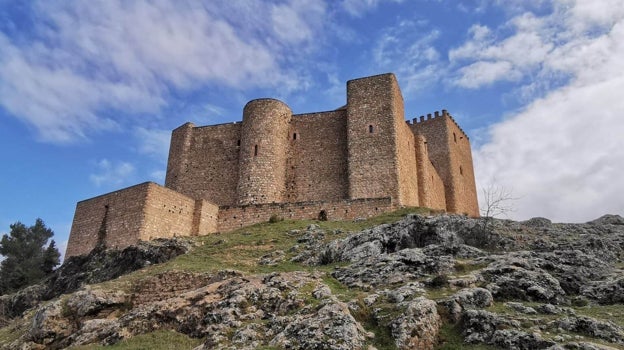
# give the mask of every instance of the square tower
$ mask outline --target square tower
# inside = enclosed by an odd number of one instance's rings
[[[400,205],[418,205],[418,197],[414,140],[414,136],[405,122],[403,97],[394,74],[384,74],[375,76],[347,81],[347,132],[348,156],[349,199],[390,197]]]

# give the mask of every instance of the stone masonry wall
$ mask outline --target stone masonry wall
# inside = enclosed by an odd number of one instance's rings
[[[193,131],[196,126],[192,123],[188,122],[173,130],[171,137],[166,174],[165,186],[182,193],[189,195],[193,195],[193,190],[186,185],[189,181],[189,160],[192,150],[192,141]]]
[[[446,210],[455,213],[465,213],[471,216],[479,216],[478,207],[470,147],[468,138],[446,111],[442,113],[436,112],[433,118],[430,113],[425,120],[424,116],[414,120],[411,126],[414,133],[423,135],[426,139],[429,157],[445,186]]]
[[[241,134],[241,123],[230,123],[210,126],[185,128],[178,128],[173,132],[168,165],[167,176],[165,183],[167,187],[193,198],[202,199],[221,205],[235,205],[238,199],[237,192],[239,165],[239,153]]]
[[[424,207],[441,210],[446,210],[445,190],[444,185],[429,157],[427,149],[427,141],[425,137],[419,134],[415,136],[417,166],[418,172],[419,194],[419,206]]]
[[[97,245],[100,230],[104,234],[105,242],[107,247],[127,246],[136,243],[139,238],[139,234],[144,222],[143,208],[147,197],[148,183],[141,184],[83,201],[77,203],[76,210],[73,221],[66,253],[66,257],[87,254]]]
[[[347,83],[347,128],[349,197],[353,199],[362,198],[371,198],[389,196],[398,200],[399,196],[397,157],[397,130],[395,120],[395,114],[401,112],[396,110],[397,96],[394,91],[399,87],[393,74],[385,74],[376,76],[352,80]]]
[[[457,213],[464,213],[470,216],[479,216],[479,210],[477,198],[476,187],[471,149],[468,137],[458,125],[451,116],[447,114],[446,122],[449,133],[451,161],[452,172],[454,173],[455,184],[454,185],[455,205],[448,208],[448,210]]]
[[[334,201],[348,198],[347,157],[346,110],[297,115],[293,116],[290,127],[289,138],[290,145],[286,169],[286,191],[285,202],[325,201]]]
[[[415,142],[414,135],[409,127],[405,122],[406,121],[402,118],[397,124],[397,156],[399,195],[399,201],[401,205],[410,206],[419,206],[419,198],[417,168],[415,149]]]
[[[140,230],[140,240],[149,240],[157,238],[169,238],[179,236],[188,236],[194,233],[195,200],[185,195],[153,183],[148,183],[147,197],[145,201],[143,224]],[[213,220],[216,220],[216,215]]]
[[[195,204],[195,211],[193,221],[193,228],[192,235],[204,235],[216,232],[218,232],[218,221],[219,207],[214,204],[204,200],[197,200]]]
[[[321,211],[324,210],[328,220],[352,220],[360,217],[365,218],[377,215],[397,208],[392,202],[390,197],[380,198],[336,201],[311,202],[293,203],[273,203],[247,206],[227,207],[221,207],[219,213],[219,232],[228,232],[245,226],[268,221],[272,215],[276,215],[285,219],[318,219]]]
[[[294,115],[286,103],[273,99],[252,100],[243,108],[243,122],[198,127],[188,122],[172,132],[165,187],[149,182],[77,203],[66,256],[86,254],[103,238],[108,247],[122,248],[136,242],[161,237],[184,236],[224,232],[255,223],[268,221],[272,214],[294,219],[317,219],[321,210],[331,220],[371,216],[402,206],[422,206],[475,216],[479,215],[471,151],[468,137],[446,111],[405,123],[403,98],[395,76],[391,73],[347,81],[347,105],[334,111]]]
[[[106,248],[122,249],[139,241],[177,236],[189,236],[198,230],[194,229],[195,207],[195,200],[177,192],[154,183],[147,182],[141,184],[82,201],[77,204],[69,240],[66,256],[71,256],[87,254],[97,245],[99,237],[103,237]],[[203,224],[206,229],[205,233],[216,232],[217,209],[215,205],[208,203],[203,208]]]
[[[285,194],[286,164],[287,152],[289,145],[289,129],[292,112],[288,106],[282,102],[274,99],[259,99],[248,102],[244,109],[241,136],[241,144],[238,183],[237,191],[239,205],[261,203],[282,202]]]

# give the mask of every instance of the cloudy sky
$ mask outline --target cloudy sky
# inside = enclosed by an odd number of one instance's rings
[[[76,201],[149,180],[163,184],[170,130],[188,121],[204,125],[240,120],[244,104],[252,98],[273,97],[285,101],[297,113],[335,109],[345,103],[345,82],[350,79],[387,72],[396,73],[406,102],[406,119],[448,108],[472,139],[478,189],[494,184],[508,189],[516,199],[509,217],[521,220],[540,215],[556,221],[583,222],[607,213],[624,213],[624,1],[618,0],[291,0],[122,1],[110,0],[42,1],[0,0],[0,197],[0,233],[17,220],[31,225],[40,216],[56,233],[58,243],[67,240]]]

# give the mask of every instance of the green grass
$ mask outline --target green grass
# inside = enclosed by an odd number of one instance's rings
[[[248,274],[299,271],[318,271],[324,273],[323,280],[342,301],[362,299],[368,294],[364,291],[347,288],[329,274],[339,263],[322,266],[309,266],[289,261],[298,253],[289,251],[310,224],[315,224],[325,231],[325,242],[343,238],[353,233],[382,224],[393,223],[412,213],[423,214],[432,213],[429,209],[408,207],[364,220],[349,221],[284,220],[271,223],[267,222],[247,227],[228,233],[220,233],[190,238],[196,245],[190,252],[165,263],[150,266],[119,278],[92,286],[94,288],[122,290],[131,293],[137,282],[144,278],[170,271],[182,271],[198,273],[214,273],[221,270],[236,270]],[[161,331],[133,337],[111,347],[113,349],[191,349],[202,342],[172,331]],[[371,342],[379,349],[394,349],[394,344],[386,327],[374,324],[370,318],[365,325],[378,336]],[[277,250],[285,251],[284,260],[273,266],[258,265],[259,259],[264,255]],[[0,344],[6,344],[18,339],[21,333],[10,327],[0,328]],[[305,286],[302,291],[306,294],[304,299],[313,305],[318,302],[311,295],[314,286]],[[72,349],[97,349],[101,346],[92,345],[84,347],[76,347]],[[293,230],[300,230],[301,234],[288,234]]]
[[[472,344],[464,343],[463,337],[460,330],[458,326],[451,324],[442,324],[442,326],[440,329],[440,343],[436,349],[443,350],[453,350],[457,349],[474,350],[485,350],[496,349],[496,347],[491,346],[483,344]]]
[[[29,330],[31,326],[34,315],[34,310],[30,310],[25,313],[22,318],[18,318],[14,320],[8,325],[0,329],[0,348],[9,344],[19,339],[26,334]]]
[[[86,350],[106,348],[112,350],[177,350],[192,349],[202,344],[204,342],[200,339],[191,338],[183,334],[178,333],[174,331],[157,331],[155,332],[146,334],[138,335],[128,339],[123,340],[116,344],[111,346],[92,345],[72,347],[68,349],[77,350]]]
[[[614,304],[612,305],[593,305],[581,307],[574,307],[574,309],[577,314],[594,318],[605,321],[611,321],[620,326],[620,327],[624,327],[624,304]]]
[[[2,328],[0,328],[0,345],[7,345],[19,339],[23,335],[24,335],[26,331],[25,327],[20,327],[20,325],[16,325],[12,324]]]
[[[411,213],[424,214],[431,213],[429,209],[423,208],[407,207],[364,220],[356,221],[285,220],[272,223],[266,222],[239,229],[228,233],[219,233],[190,238],[198,245],[188,253],[162,264],[154,265],[114,280],[101,284],[102,288],[110,288],[131,291],[132,281],[172,270],[200,273],[212,273],[222,270],[230,269],[252,274],[275,272],[308,271],[330,271],[334,267],[310,267],[289,261],[297,253],[287,251],[297,243],[297,238],[303,235],[306,228],[311,224],[315,224],[325,231],[325,242],[346,237],[351,233],[356,232],[382,224],[393,223]],[[258,264],[259,259],[264,255],[277,250],[283,250],[286,254],[283,261],[273,266],[264,266]],[[300,230],[302,234],[292,235],[287,233],[293,230]],[[333,233],[338,231],[342,233]]]
[[[455,265],[454,267],[457,275],[467,275],[472,272],[480,270],[485,268],[490,264],[486,263],[476,263],[469,259],[456,259]]]
[[[452,295],[458,291],[460,289],[454,289],[449,287],[437,288],[429,288],[429,287],[425,289],[426,291],[425,297],[427,298],[435,301],[446,298]]]

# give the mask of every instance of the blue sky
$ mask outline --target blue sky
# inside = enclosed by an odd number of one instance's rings
[[[624,119],[624,2],[617,0],[464,0],[311,0],[113,1],[20,1],[0,0],[0,161],[3,167],[0,177],[0,232],[5,232],[15,220],[30,224],[39,216],[56,232],[56,240],[62,245],[67,241],[76,201],[149,180],[163,184],[170,130],[188,121],[201,125],[239,121],[246,101],[261,97],[280,98],[297,113],[334,109],[345,104],[345,82],[350,79],[394,71],[403,90],[407,119],[448,108],[472,140],[478,189],[493,185],[506,187],[516,197],[510,217],[519,220],[541,215],[557,221],[583,222],[607,213],[623,214],[624,202]]]

